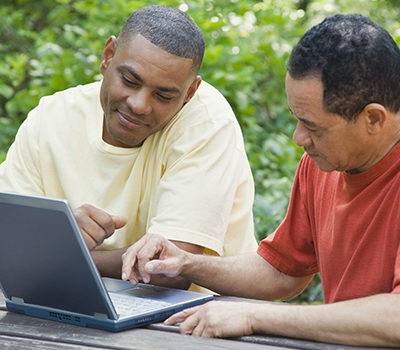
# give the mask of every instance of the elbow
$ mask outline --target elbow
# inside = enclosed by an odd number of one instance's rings
[[[288,301],[300,295],[306,288],[309,283],[309,281],[306,282],[306,283],[294,286],[295,287],[289,288],[287,289],[281,298],[284,301]]]
[[[302,293],[306,288],[308,286],[314,275],[303,277],[296,277],[285,275],[287,274],[280,273],[280,275],[275,282],[277,287],[273,289],[274,293],[270,296],[270,300],[277,300],[288,301],[296,297]]]

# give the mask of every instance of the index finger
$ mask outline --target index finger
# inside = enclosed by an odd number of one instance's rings
[[[137,251],[141,248],[142,244],[140,239],[138,242],[129,247],[126,251],[122,256],[122,274],[121,276],[122,280],[128,280],[128,279],[134,284],[140,283],[139,282],[139,276],[137,276],[134,272],[134,265],[136,264],[137,258]]]
[[[133,280],[132,283],[137,284],[140,278],[146,283],[150,282],[151,275],[146,271],[145,267],[146,263],[155,258],[159,254],[162,249],[160,245],[156,235],[147,234],[136,243],[129,247],[122,257],[122,279],[126,280],[127,279]]]
[[[198,310],[202,305],[197,306],[193,307],[192,307],[179,312],[171,316],[164,321],[164,324],[169,325],[173,325],[175,324],[184,322],[186,319],[196,313]]]

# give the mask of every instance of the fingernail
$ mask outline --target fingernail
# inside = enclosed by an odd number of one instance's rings
[[[122,272],[122,280],[126,280],[127,278],[126,273],[124,272]]]

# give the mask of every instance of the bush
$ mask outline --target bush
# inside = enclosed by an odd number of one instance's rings
[[[293,46],[306,29],[320,21],[326,16],[339,12],[357,12],[369,15],[393,34],[395,39],[399,41],[400,29],[397,19],[399,14],[396,1],[377,0],[360,3],[349,0],[249,0],[245,1],[233,0],[171,0],[167,1],[153,1],[153,3],[178,7],[189,14],[203,30],[207,45],[205,57],[201,72],[202,78],[217,87],[226,97],[233,107],[244,133],[246,148],[255,180],[256,193],[254,211],[256,238],[260,240],[273,231],[284,217],[289,198],[292,181],[302,150],[295,147],[291,139],[296,120],[288,112],[284,88],[285,65]],[[110,35],[117,35],[125,19],[136,9],[146,5],[147,1],[111,0],[44,0],[40,1],[16,0],[3,0],[0,9],[0,31],[3,38],[7,38],[0,47],[0,162],[2,161],[19,125],[41,97],[77,84],[82,84],[101,79],[98,68],[104,43]],[[322,300],[318,275],[308,291],[304,293],[301,300]]]

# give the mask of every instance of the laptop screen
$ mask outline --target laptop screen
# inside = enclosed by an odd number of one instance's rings
[[[27,197],[0,193],[0,279],[3,290],[7,298],[21,298],[25,303],[34,304],[75,312],[79,309],[80,313],[92,316],[96,313],[104,314],[115,320],[116,315],[106,292],[78,227],[74,220],[72,212],[66,202],[61,200],[42,199],[38,197]]]

